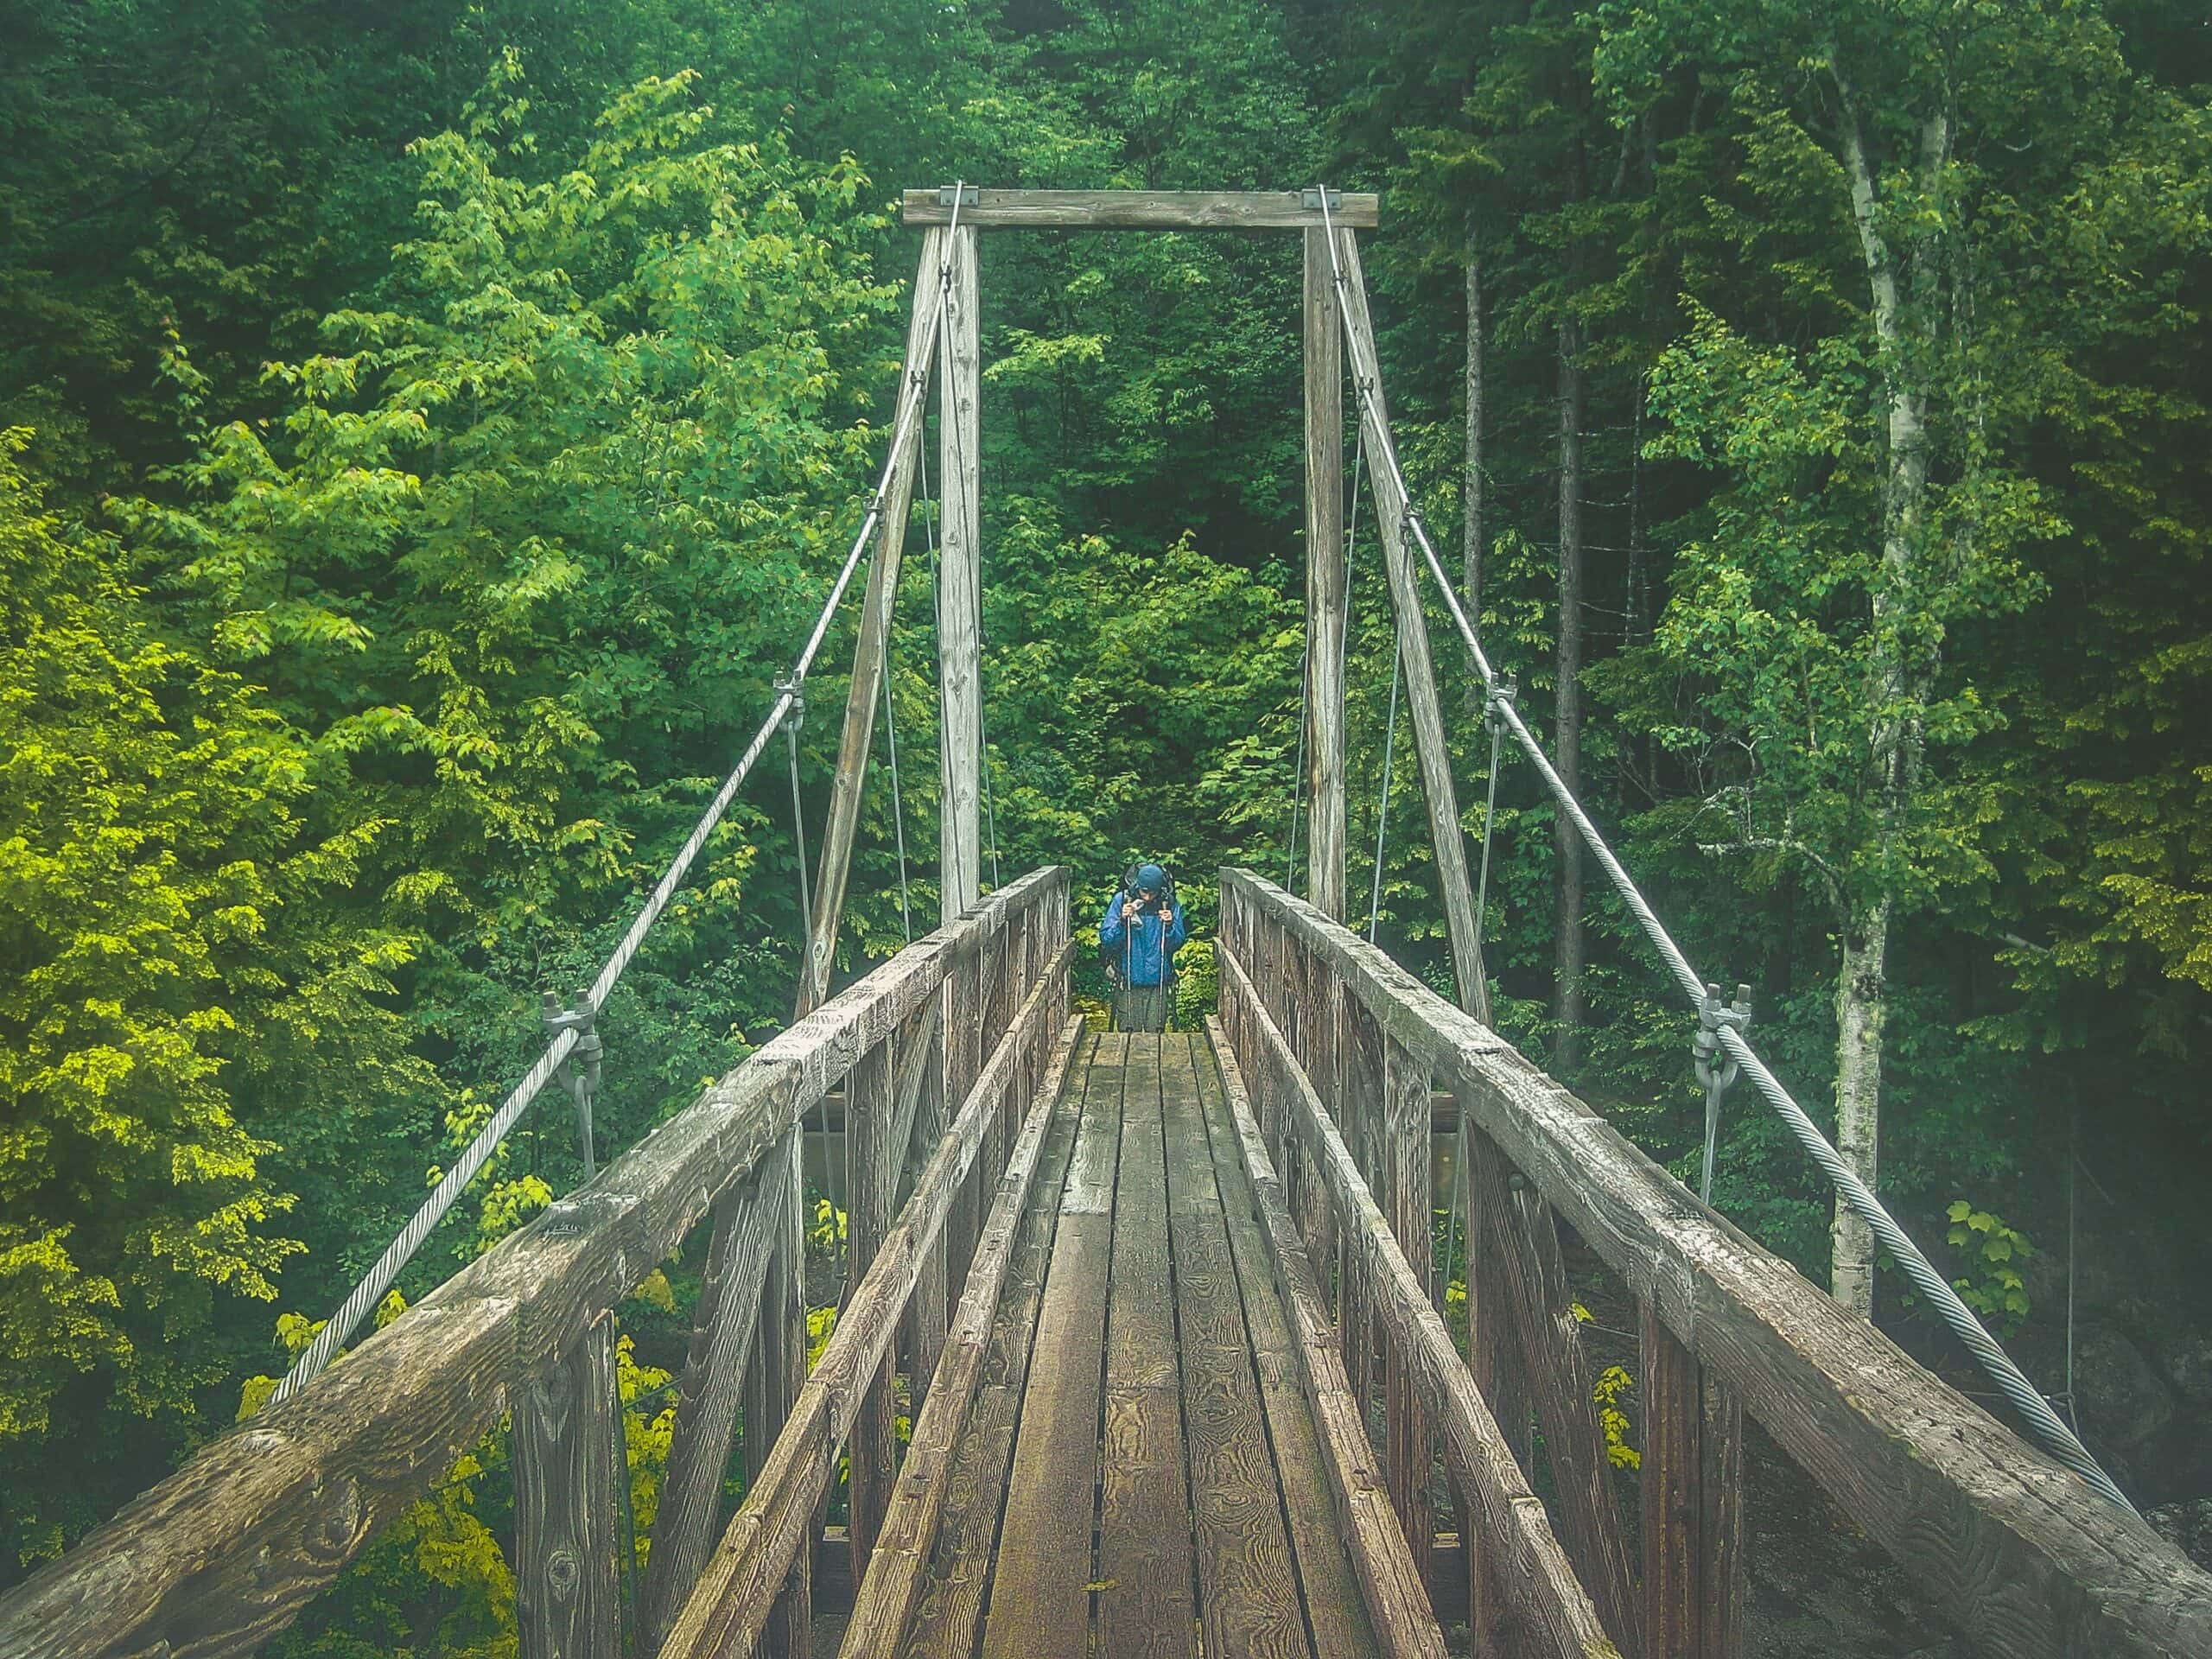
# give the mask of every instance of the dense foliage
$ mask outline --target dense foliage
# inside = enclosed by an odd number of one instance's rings
[[[2197,1238],[2212,1032],[2212,37],[2177,0],[1265,0],[672,6],[658,1],[300,9],[246,0],[50,8],[0,0],[12,58],[0,92],[0,1582],[49,1557],[214,1431],[367,1262],[533,1050],[537,991],[585,979],[754,723],[842,555],[881,448],[915,248],[887,204],[916,183],[1286,188],[1319,178],[1387,193],[1368,261],[1402,443],[1428,521],[1460,544],[1486,635],[1699,963],[1752,986],[1762,1044],[1811,1107],[1866,1113],[1863,1154],[1910,1224],[2056,1385],[2071,1148],[2100,1185],[2079,1206],[2090,1282],[2110,1291],[2083,1342],[2082,1426],[2147,1499],[2212,1491],[2212,1365],[2195,1380],[2144,1327],[2212,1332]],[[1070,861],[1100,898],[1134,852],[1171,865],[1204,935],[1221,861],[1286,869],[1301,672],[1297,251],[1290,238],[992,235],[983,245],[985,679],[998,870]],[[1437,628],[1466,828],[1491,833],[1497,1017],[1681,1170],[1700,1128],[1684,1018],[1623,912],[1577,872],[1529,771],[1509,758],[1485,827],[1487,743],[1464,665]],[[602,1140],[626,1145],[785,1017],[797,970],[790,808],[766,779],[744,797],[609,1010]],[[493,1535],[505,1477],[491,1446],[389,1536],[296,1639],[322,1652],[512,1651],[512,1586]],[[1393,636],[1364,505],[1353,529],[1351,890],[1364,901],[1379,826],[1382,938],[1433,983],[1451,983],[1408,744],[1378,827]],[[1779,1129],[1738,1098],[1722,1140],[1719,1206],[1822,1281],[1851,1245]],[[928,508],[901,593],[893,681],[911,850],[936,844]],[[405,1282],[416,1294],[574,1179],[558,1113],[527,1128]],[[867,803],[841,974],[903,939],[890,801]],[[640,1317],[633,1395],[657,1386],[689,1287]],[[1875,1313],[1936,1361],[1952,1357],[1877,1271]],[[842,703],[846,618],[809,690],[817,711]],[[804,728],[810,817],[818,817],[834,739]],[[632,1434],[646,1508],[655,1411]]]

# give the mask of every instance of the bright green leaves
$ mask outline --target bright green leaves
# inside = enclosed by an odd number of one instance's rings
[[[2020,1265],[2035,1252],[2027,1237],[1990,1212],[1977,1210],[1962,1198],[1948,1205],[1948,1243],[1960,1252],[1967,1272],[1953,1281],[1963,1301],[1988,1321],[2000,1337],[2010,1338],[2025,1320],[2030,1312],[2030,1301]]]
[[[321,904],[342,888],[372,830],[316,842],[303,819],[309,760],[251,689],[155,636],[111,544],[64,533],[16,468],[18,434],[0,452],[0,930],[10,966],[0,1000],[0,1460],[13,1461],[23,1436],[56,1431],[64,1398],[74,1429],[88,1430],[105,1408],[169,1426],[193,1411],[219,1323],[214,1293],[269,1300],[284,1262],[302,1249],[281,1230],[292,1200],[266,1180],[264,1090],[280,1077],[286,1110],[358,1059],[372,1071],[402,1046],[396,1023],[378,1007],[404,954],[373,931],[339,930]],[[48,1548],[41,1495],[19,1489],[10,1505],[17,1550]]]

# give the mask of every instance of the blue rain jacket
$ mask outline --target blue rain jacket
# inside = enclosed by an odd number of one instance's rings
[[[1172,915],[1165,918],[1149,909],[1140,916],[1133,931],[1125,929],[1122,912],[1128,895],[1118,890],[1109,901],[1100,925],[1101,954],[1107,955],[1125,971],[1126,983],[1140,987],[1158,986],[1172,977],[1173,956],[1188,937],[1184,912],[1179,900],[1172,900]]]

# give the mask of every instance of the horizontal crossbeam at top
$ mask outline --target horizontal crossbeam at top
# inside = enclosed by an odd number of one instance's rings
[[[1325,220],[1317,194],[1312,191],[1256,192],[1001,189],[967,188],[958,210],[958,224],[982,228],[1129,230],[1298,230],[1323,228]],[[902,220],[910,227],[950,225],[954,213],[950,190],[931,188],[905,192]],[[1371,229],[1378,225],[1379,197],[1374,194],[1331,193],[1327,217],[1341,228]]]

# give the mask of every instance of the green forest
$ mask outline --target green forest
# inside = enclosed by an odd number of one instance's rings
[[[760,721],[846,554],[882,464],[919,243],[895,207],[916,186],[1375,190],[1382,224],[1362,238],[1394,419],[1414,495],[1532,724],[1698,963],[1751,992],[1758,1046],[2141,1508],[2212,1545],[2212,29],[2201,0],[757,0],[0,1],[0,1588],[50,1560],[257,1402],[540,1049],[539,992],[587,982]],[[1135,856],[1166,864],[1192,912],[1185,1015],[1204,1001],[1221,865],[1294,872],[1306,588],[1297,237],[1017,233],[982,238],[983,672],[993,835],[984,882],[1065,861],[1088,924]],[[1704,1122],[1688,1016],[1628,913],[1509,743],[1494,783],[1479,684],[1433,592],[1430,618],[1470,849],[1490,838],[1489,989],[1497,1028],[1694,1185]],[[605,1013],[600,1144],[619,1153],[789,1022],[801,952],[792,815],[779,751],[742,795]],[[331,1656],[516,1652],[491,1447],[379,1540],[276,1650]],[[1449,995],[1452,965],[1406,727],[1384,777],[1395,636],[1365,496],[1352,515],[1348,890],[1389,953]],[[1748,1090],[1724,1116],[1714,1206],[1965,1388],[1986,1387]],[[418,1297],[582,1179],[564,1101],[551,1090],[400,1283]],[[892,653],[913,915],[935,919],[937,686],[929,560],[907,558]],[[678,1267],[648,1280],[622,1360],[641,1526],[692,1283]],[[894,807],[879,767],[867,798],[836,973],[843,984],[905,944]],[[809,685],[805,822],[821,823],[855,622],[848,604]]]

